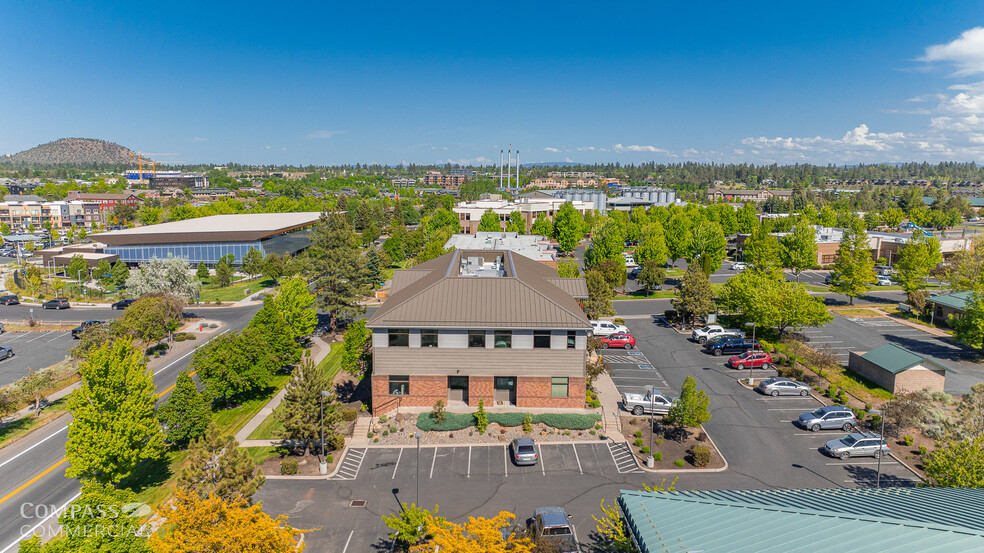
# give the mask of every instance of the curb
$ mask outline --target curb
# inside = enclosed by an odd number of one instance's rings
[[[508,447],[510,441],[495,443],[480,443],[476,442],[447,444],[421,444],[420,449],[430,448],[453,447]],[[607,437],[603,440],[599,438],[593,440],[550,441],[544,440],[535,440],[536,444],[551,445],[556,445],[569,444],[573,445],[580,444],[585,444],[604,443],[610,441]],[[415,444],[409,445],[390,445],[373,444],[361,446],[352,446],[356,449],[382,449],[393,448],[406,449],[408,448],[413,449],[417,447]]]
[[[702,424],[700,428],[707,437],[709,441],[724,462],[724,466],[719,468],[709,469],[694,468],[690,469],[680,468],[682,469],[650,469],[639,463],[638,457],[634,454],[632,454],[638,467],[645,472],[654,474],[671,473],[687,473],[691,474],[702,473],[719,473],[729,470],[729,463],[726,458],[703,426]],[[626,439],[626,446],[632,447]]]
[[[918,478],[924,483],[929,483],[926,479],[896,455],[890,451],[889,456],[896,461],[914,475]]]
[[[809,396],[814,399],[819,403],[824,406],[829,405],[824,402],[822,398],[816,395],[811,389]],[[755,388],[753,386],[749,386],[745,381],[747,379],[737,379],[738,383],[743,387],[753,392]],[[804,397],[802,396],[796,396],[799,397]]]

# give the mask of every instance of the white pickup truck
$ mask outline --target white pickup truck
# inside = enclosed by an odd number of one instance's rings
[[[623,408],[637,416],[641,415],[645,413],[666,414],[671,406],[677,402],[677,399],[668,397],[657,390],[649,390],[646,394],[626,393],[622,395],[622,402]]]
[[[698,343],[703,344],[710,339],[719,336],[744,336],[744,333],[739,329],[726,329],[719,325],[708,325],[698,329],[693,330],[691,338],[694,341]]]

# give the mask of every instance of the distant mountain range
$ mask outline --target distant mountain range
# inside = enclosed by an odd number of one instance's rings
[[[103,140],[84,138],[65,138],[51,142],[11,155],[0,157],[0,165],[15,167],[39,167],[115,168],[134,165],[133,151],[115,143]]]

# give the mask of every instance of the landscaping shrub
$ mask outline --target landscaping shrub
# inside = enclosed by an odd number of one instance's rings
[[[637,438],[641,438],[642,436],[642,432],[640,431],[636,431],[634,435]]]
[[[664,317],[667,321],[672,322],[673,322],[677,319],[678,313],[676,310],[669,309],[671,310],[665,310],[664,313]]]
[[[485,433],[486,430],[489,423],[488,417],[484,408],[484,399],[480,399],[479,402],[478,409],[474,416],[476,429],[480,435]]]
[[[624,318],[614,318],[613,321],[614,324],[619,325],[625,325],[625,321]]]
[[[769,342],[760,339],[759,341],[761,349],[766,352],[771,353],[772,353],[773,349],[773,347]]]
[[[491,413],[487,415],[489,423],[495,423],[504,427],[514,427],[523,425],[527,414],[517,413]],[[530,422],[532,426],[532,420]]]
[[[662,452],[654,452],[653,455],[655,461],[657,462],[661,461],[663,456]]]
[[[333,455],[329,454],[326,457],[326,462],[329,464],[333,463]]]
[[[180,332],[173,335],[174,341],[181,342],[187,340],[195,340],[198,338],[194,334],[185,332]]]
[[[639,447],[643,446],[644,442],[645,441],[641,438],[637,438],[634,442],[635,447]]]
[[[346,407],[341,410],[341,416],[344,421],[354,421],[358,416],[358,410],[353,407]]]
[[[381,424],[382,424],[386,423],[388,419],[386,415],[381,415],[379,418],[378,422]]]
[[[650,447],[646,446],[645,446],[640,449],[640,451],[641,453],[646,454],[650,453]]]
[[[919,446],[918,449],[920,456],[925,456],[927,452],[927,448],[924,446]]]
[[[685,461],[682,459],[678,459],[673,462],[674,466],[679,467],[684,467],[685,465]]]
[[[439,424],[445,420],[447,414],[446,411],[444,401],[438,398],[434,404],[431,413],[431,415],[434,421]]]
[[[704,446],[697,445],[692,447],[691,451],[694,461],[694,465],[699,468],[705,467],[710,463],[711,455],[710,449]]]
[[[904,436],[903,439],[904,444],[908,447],[908,446],[912,446],[914,439],[912,436]]]
[[[166,352],[169,348],[168,344],[164,343],[160,343],[153,346],[148,347],[145,352],[147,356],[158,356]]]
[[[461,430],[475,425],[475,418],[473,414],[462,414],[448,413],[444,421],[439,424],[433,419],[432,414],[428,412],[419,414],[415,425],[422,431],[448,431]]]
[[[296,459],[286,458],[281,461],[281,475],[296,475],[298,471],[298,463]]]
[[[534,416],[534,422],[539,422],[551,427],[561,429],[584,430],[591,428],[601,419],[601,415],[591,414],[566,414],[547,413]]]
[[[526,433],[530,433],[532,430],[532,416],[530,413],[526,413],[523,419],[522,423],[523,431]],[[591,432],[594,434],[594,431]]]
[[[345,448],[345,436],[337,432],[333,432],[327,437],[326,444],[327,448],[331,451],[339,451]]]

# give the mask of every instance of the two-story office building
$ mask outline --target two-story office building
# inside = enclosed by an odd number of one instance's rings
[[[553,269],[508,250],[456,250],[409,269],[395,271],[392,293],[366,323],[372,332],[373,356],[372,388],[373,412],[379,414],[406,406],[431,407],[439,398],[448,404],[476,406],[481,398],[486,405],[511,405],[521,408],[578,408],[584,406],[586,341],[591,327],[577,300],[588,297],[584,279],[561,279]]]

